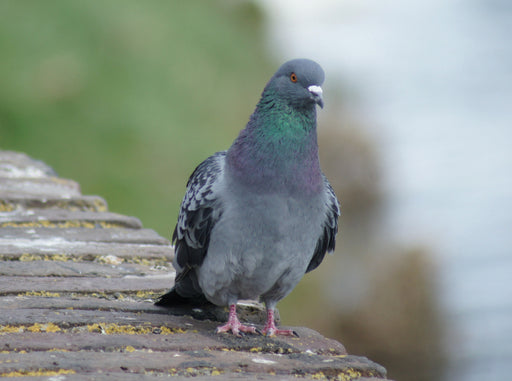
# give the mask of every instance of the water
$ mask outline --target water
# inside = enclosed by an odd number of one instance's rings
[[[512,2],[504,0],[482,1],[437,0],[417,2],[394,0],[382,2],[376,0],[306,1],[262,1],[269,13],[268,37],[279,60],[295,57],[312,57],[324,66],[329,80],[341,82],[350,93],[351,109],[374,128],[369,131],[378,137],[383,155],[385,186],[389,197],[386,232],[399,242],[424,242],[433,247],[442,271],[441,295],[453,334],[450,338],[452,364],[446,380],[506,380],[512,372],[512,46]]]

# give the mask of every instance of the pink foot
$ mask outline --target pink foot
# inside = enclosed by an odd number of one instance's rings
[[[224,325],[217,327],[216,333],[220,333],[227,332],[231,331],[235,336],[240,336],[240,332],[249,333],[258,333],[256,327],[248,326],[241,324],[237,316],[236,311],[236,304],[231,304],[230,307],[228,322]]]
[[[286,336],[292,336],[299,337],[299,336],[296,331],[290,330],[281,330],[276,327],[274,319],[274,313],[273,309],[268,309],[267,312],[267,322],[262,332],[264,335],[269,336],[281,335]]]

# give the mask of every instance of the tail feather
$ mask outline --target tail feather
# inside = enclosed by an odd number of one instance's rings
[[[178,294],[174,286],[169,292],[161,296],[155,303],[156,306],[164,307],[169,308],[175,307],[194,306],[202,306],[206,305],[211,304],[204,295],[197,296],[191,297],[184,297]]]
[[[188,268],[177,275],[174,287],[167,293],[161,296],[155,303],[155,305],[168,308],[179,307],[204,307],[213,304],[206,299],[199,284],[195,270]]]

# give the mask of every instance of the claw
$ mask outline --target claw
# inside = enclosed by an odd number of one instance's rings
[[[242,337],[244,333],[258,333],[257,328],[253,326],[249,326],[241,324],[236,314],[236,305],[230,305],[230,309],[228,321],[225,325],[219,326],[216,331],[218,333],[222,333],[231,331],[235,336]]]
[[[276,327],[274,319],[274,312],[272,309],[268,309],[267,314],[267,321],[265,326],[263,330],[263,334],[267,336],[274,336],[278,335],[287,336],[292,336],[299,337],[298,333],[296,331],[292,330],[281,330]]]
[[[239,322],[234,324],[229,322],[227,324],[217,327],[216,333],[223,333],[231,331],[235,336],[241,337],[245,336],[245,333],[253,333],[257,334],[259,333],[261,334],[255,327],[251,326],[243,325]]]
[[[290,336],[299,337],[299,336],[296,331],[292,330],[283,330],[275,328],[274,329],[268,328],[270,329],[264,329],[263,331],[266,336],[279,336],[277,335],[284,336]]]

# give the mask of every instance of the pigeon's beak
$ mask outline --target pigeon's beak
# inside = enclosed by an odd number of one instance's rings
[[[308,87],[308,91],[311,93],[314,100],[322,109],[324,105],[323,98],[323,91],[321,87],[316,85],[312,85]]]

